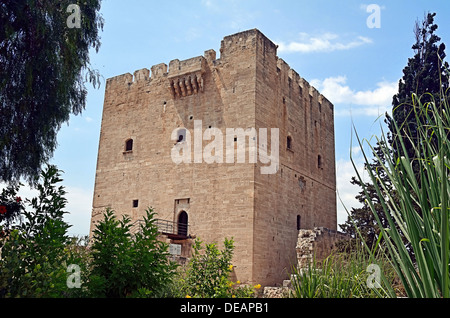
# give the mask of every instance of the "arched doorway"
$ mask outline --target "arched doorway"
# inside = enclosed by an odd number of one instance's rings
[[[177,230],[177,234],[183,236],[187,236],[188,234],[188,214],[184,211],[183,211],[179,214],[178,219]]]

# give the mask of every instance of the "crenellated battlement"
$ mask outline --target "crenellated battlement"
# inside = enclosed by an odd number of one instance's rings
[[[221,42],[220,55],[220,59],[216,59],[216,52],[211,49],[204,52],[204,56],[199,56],[184,60],[175,59],[170,61],[169,65],[162,63],[154,65],[149,69],[145,68],[135,71],[133,74],[127,73],[107,79],[107,89],[118,89],[129,88],[138,83],[141,85],[151,85],[156,81],[167,80],[166,86],[173,98],[179,98],[203,92],[205,83],[204,75],[208,67],[217,67],[221,65],[220,61],[225,63],[239,57],[242,53],[242,50],[251,49],[258,49],[264,56],[264,58],[271,57],[276,65],[278,74],[286,79],[293,88],[295,84],[299,88],[302,94],[308,93],[312,99],[316,99],[321,103],[328,100],[321,94],[294,70],[282,59],[278,57],[276,52],[278,46],[257,29],[252,29],[224,37]]]
[[[330,107],[334,107],[333,106],[326,97],[322,95],[319,91],[306,80],[303,78],[293,69],[281,58],[277,58],[277,69],[278,75],[282,77],[286,77],[285,80],[289,82],[289,86],[293,88],[295,84],[300,87],[301,95],[308,94],[313,100],[317,100],[321,104],[326,102]]]
[[[170,61],[169,67],[164,63],[153,65],[150,70],[146,68],[136,70],[133,74],[127,73],[107,79],[107,89],[113,89],[129,87],[137,83],[145,83],[150,86],[153,81],[168,80],[168,88],[174,98],[198,93],[203,91],[204,83],[203,74],[205,73],[207,65],[207,59],[202,56],[196,57],[181,61],[177,59]],[[209,50],[205,52],[208,59],[215,58],[215,50]]]

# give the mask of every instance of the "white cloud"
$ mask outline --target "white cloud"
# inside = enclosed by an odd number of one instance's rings
[[[339,35],[332,33],[324,33],[320,35],[316,36],[312,36],[305,33],[300,33],[300,39],[297,41],[292,41],[288,43],[282,42],[277,42],[278,46],[278,51],[283,53],[291,53],[296,52],[300,53],[323,52],[330,52],[340,50],[347,50],[358,47],[363,45],[372,43],[371,39],[366,37],[360,36],[348,41],[341,41]]]
[[[360,91],[356,91],[350,88],[346,83],[347,80],[345,76],[339,76],[335,77],[330,77],[323,80],[315,79],[309,82],[332,102],[335,106],[335,115],[357,115],[378,116],[390,110],[393,96],[397,91],[397,82],[382,81],[377,83],[375,88],[371,90]],[[356,107],[348,108],[344,109],[335,105],[356,105]]]

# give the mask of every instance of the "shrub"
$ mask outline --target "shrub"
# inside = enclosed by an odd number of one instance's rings
[[[63,186],[55,187],[60,181],[60,171],[54,166],[49,166],[42,173],[36,187],[39,192],[38,196],[30,200],[25,200],[31,205],[32,211],[23,210],[20,224],[13,225],[9,234],[5,240],[1,253],[2,259],[0,266],[0,296],[5,297],[65,297],[70,296],[71,292],[66,285],[66,271],[68,265],[79,261],[77,255],[70,252],[66,247],[69,241],[67,231],[70,226],[63,220],[65,206],[67,201],[64,197],[66,193]],[[9,195],[15,195],[14,191]]]
[[[168,261],[168,244],[157,240],[157,228],[154,222],[154,213],[152,209],[147,209],[143,224],[140,225],[140,231],[134,235],[131,231],[130,217],[124,216],[119,221],[112,210],[108,208],[104,215],[104,219],[98,223],[93,233],[91,270],[88,284],[89,294],[93,297],[158,297],[167,285],[171,283],[171,278],[174,274],[176,266],[173,262]]]
[[[232,272],[233,266],[231,262],[233,256],[234,244],[233,240],[225,238],[223,250],[219,250],[216,243],[207,244],[203,247],[203,243],[197,239],[194,244],[192,257],[188,265],[185,275],[181,277],[182,283],[180,288],[186,297],[215,298],[231,298],[236,297],[241,298],[254,296],[254,288],[260,288],[258,286],[252,287],[245,285],[241,285],[239,281],[233,282],[229,279]]]

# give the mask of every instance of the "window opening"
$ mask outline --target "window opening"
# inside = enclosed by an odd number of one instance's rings
[[[128,139],[126,142],[125,147],[125,151],[132,151],[133,147],[133,139]]]
[[[178,219],[178,226],[177,224],[178,235],[185,236],[187,236],[188,232],[188,214],[184,211],[183,211],[179,214]]]

